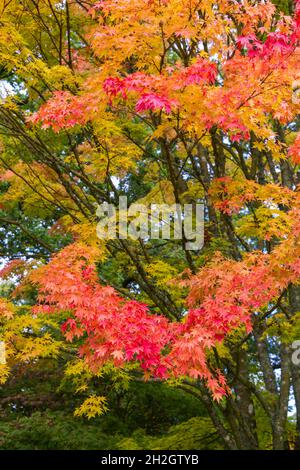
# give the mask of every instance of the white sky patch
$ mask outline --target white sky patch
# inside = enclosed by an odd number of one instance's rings
[[[9,96],[13,95],[14,93],[13,87],[5,80],[0,80],[0,98],[4,99],[8,97]]]

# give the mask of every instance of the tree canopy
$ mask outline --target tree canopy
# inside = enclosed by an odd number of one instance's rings
[[[103,424],[123,409],[128,424],[109,443],[102,434],[103,448],[180,448],[196,446],[235,449],[300,449],[300,192],[300,67],[300,1],[238,0],[106,0],[96,1],[0,0],[0,234],[3,268],[1,272],[0,325],[7,360],[0,367],[0,403],[5,417],[4,432],[10,434],[12,417],[21,423],[15,439],[22,445],[27,428],[55,424],[47,439],[55,446],[56,427],[71,428],[70,440],[61,447],[76,448],[76,429],[85,429],[85,448],[94,448],[92,421],[87,424],[84,417]],[[110,204],[120,216],[119,201],[125,195],[128,204],[204,205],[204,246],[190,251],[185,234],[179,239],[98,237],[97,205]],[[165,425],[141,423],[140,431],[130,425],[131,400],[141,409],[161,392],[165,409]],[[174,406],[183,399],[187,409]],[[63,396],[64,408],[54,405]],[[11,447],[9,438],[0,445]],[[153,413],[160,413],[157,401]]]

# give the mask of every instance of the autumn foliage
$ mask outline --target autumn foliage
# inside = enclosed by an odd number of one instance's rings
[[[170,381],[202,399],[217,430],[228,448],[259,448],[255,417],[247,411],[255,406],[268,415],[273,448],[288,448],[287,410],[292,388],[297,410],[293,447],[300,446],[300,374],[291,361],[292,340],[297,339],[299,317],[300,243],[300,200],[299,189],[300,135],[298,85],[300,78],[300,4],[297,0],[290,10],[270,1],[132,0],[104,0],[96,2],[65,2],[66,20],[61,20],[52,2],[43,2],[40,11],[32,1],[20,13],[19,27],[12,6],[3,7],[4,27],[0,41],[0,58],[8,73],[19,78],[15,93],[8,93],[1,105],[0,125],[6,130],[1,160],[1,211],[3,223],[15,227],[43,251],[21,253],[2,270],[2,278],[18,280],[12,302],[1,301],[0,310],[8,338],[23,336],[19,325],[9,327],[9,320],[17,315],[14,310],[23,305],[31,289],[37,289],[26,314],[37,324],[58,321],[63,337],[58,344],[49,337],[36,350],[30,342],[31,357],[57,353],[63,341],[75,344],[80,363],[96,376],[106,366],[151,380]],[[107,202],[117,205],[119,196],[127,194],[131,202],[152,203],[205,203],[205,244],[203,250],[189,252],[178,241],[161,244],[154,240],[99,240],[96,235],[95,203]],[[40,41],[30,33],[37,17],[43,32]],[[101,396],[87,400],[86,407],[101,408]],[[54,24],[48,30],[40,19],[48,16]],[[281,373],[276,375],[273,357],[278,357]],[[5,49],[5,41],[12,36],[16,39]],[[9,352],[12,362],[16,355],[12,344]],[[3,376],[6,381],[10,367],[4,367]],[[20,340],[26,359],[26,344]],[[238,399],[245,404],[237,408]],[[42,46],[45,39],[49,52]]]

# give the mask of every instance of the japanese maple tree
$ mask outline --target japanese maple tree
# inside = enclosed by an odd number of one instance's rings
[[[225,446],[231,449],[260,449],[257,427],[261,413],[266,419],[273,449],[300,448],[300,369],[293,357],[293,343],[299,338],[300,280],[300,210],[299,181],[300,145],[299,98],[300,6],[255,0],[127,0],[75,1],[70,2],[32,1],[3,3],[3,26],[0,39],[0,57],[5,81],[11,85],[0,107],[1,147],[1,222],[11,228],[12,238],[26,237],[17,254],[8,245],[4,256],[13,260],[5,271],[23,279],[16,292],[20,300],[30,282],[39,292],[29,315],[37,322],[58,320],[66,341],[78,345],[79,362],[95,376],[107,365],[148,380],[167,380],[202,400]],[[107,202],[118,207],[119,197],[126,195],[130,202],[192,204],[205,203],[205,245],[200,251],[188,251],[184,240],[137,240],[124,239],[98,240],[95,203]],[[290,397],[294,397],[296,413],[295,436],[288,435],[288,409]],[[95,409],[103,407],[103,397],[93,397],[85,406]],[[9,326],[12,307],[5,302],[0,309]],[[54,341],[51,346],[55,354],[62,344]]]

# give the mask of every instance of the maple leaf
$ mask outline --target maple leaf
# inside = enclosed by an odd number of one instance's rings
[[[103,88],[105,92],[108,96],[111,96],[116,97],[120,92],[125,100],[127,98],[126,91],[126,87],[124,83],[124,80],[120,79],[117,77],[110,77],[105,80],[103,84]]]
[[[38,112],[34,114],[27,119],[29,123],[36,124],[40,121],[42,121],[42,128],[45,129],[52,127],[55,132],[59,132],[61,128],[70,128],[77,124],[84,125],[86,120],[84,112],[84,108],[80,100],[69,92],[63,91],[56,91],[46,104],[42,105]]]
[[[88,420],[102,414],[108,409],[106,403],[107,401],[105,397],[98,396],[92,395],[84,401],[84,402],[80,407],[75,410],[74,415],[77,416],[87,416]]]
[[[177,103],[173,100],[169,100],[168,98],[151,93],[144,93],[137,102],[136,107],[136,112],[142,112],[148,110],[156,111],[159,110],[165,110],[166,114],[170,114],[172,110],[172,107],[175,107]]]

